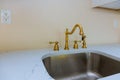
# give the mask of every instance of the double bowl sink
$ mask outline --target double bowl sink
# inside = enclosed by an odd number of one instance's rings
[[[118,73],[120,73],[120,60],[113,58],[113,56],[107,56],[103,54],[94,53],[90,52],[92,53],[86,53],[70,54],[65,54],[54,56],[50,56],[46,58],[43,59],[43,62],[46,69],[49,75],[56,80],[96,80],[100,78],[112,75]]]

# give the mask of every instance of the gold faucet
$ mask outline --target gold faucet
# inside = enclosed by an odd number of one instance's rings
[[[69,40],[68,34],[69,35],[73,34],[77,27],[79,28],[80,32],[79,33],[82,37],[82,48],[87,48],[85,39],[86,37],[84,34],[82,26],[78,24],[76,24],[73,28],[71,32],[68,31],[68,27],[66,30],[65,35],[65,48],[63,49],[68,50],[69,50],[69,42],[68,44]]]
[[[60,43],[58,41],[52,42],[50,40],[49,44],[54,44],[54,49],[52,50],[57,51],[59,51],[59,47],[58,43]]]

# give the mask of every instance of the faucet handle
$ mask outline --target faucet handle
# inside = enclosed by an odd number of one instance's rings
[[[78,49],[78,43],[76,42],[82,42],[79,40],[74,40],[74,44],[73,47],[74,49]]]
[[[58,43],[60,43],[58,41],[52,42],[50,40],[49,44],[54,44],[54,49],[52,50],[57,51],[59,51],[59,47]]]

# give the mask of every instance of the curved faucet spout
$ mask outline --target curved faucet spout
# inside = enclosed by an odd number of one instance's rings
[[[80,31],[79,32],[80,35],[84,35],[83,29],[81,25],[77,24],[73,27],[73,28],[71,32],[68,32],[68,30],[66,30],[66,34],[73,34],[75,32],[76,28],[79,28]]]
[[[68,31],[68,29],[66,29],[65,36],[65,48],[63,49],[68,50],[69,50],[69,44],[68,43],[69,39],[68,35],[70,35],[74,33],[77,27],[78,29],[79,27],[80,32],[79,30],[79,33],[82,37],[83,44],[82,48],[86,48],[86,44],[85,40],[86,36],[84,34],[82,26],[78,24],[76,24],[73,28],[71,32]]]

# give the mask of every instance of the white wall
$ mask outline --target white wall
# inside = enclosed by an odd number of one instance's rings
[[[117,11],[102,9],[95,9],[91,8],[92,5],[90,0],[0,0],[0,9],[10,9],[12,12],[12,23],[8,25],[9,24],[1,24],[0,22],[0,51],[13,50],[32,49],[36,49],[52,47],[53,46],[49,46],[48,42],[50,41],[54,41],[58,40],[59,41],[61,46],[63,47],[64,45],[64,33],[66,28],[70,28],[68,29],[71,30],[73,26],[77,23],[82,25],[87,36],[87,44],[101,44],[116,43],[120,42],[120,25],[119,23],[119,28],[114,28],[113,25],[113,20],[116,19],[120,22],[120,15]],[[80,39],[76,31],[76,35],[70,36],[70,41],[72,47],[73,42],[71,42],[75,39]]]

